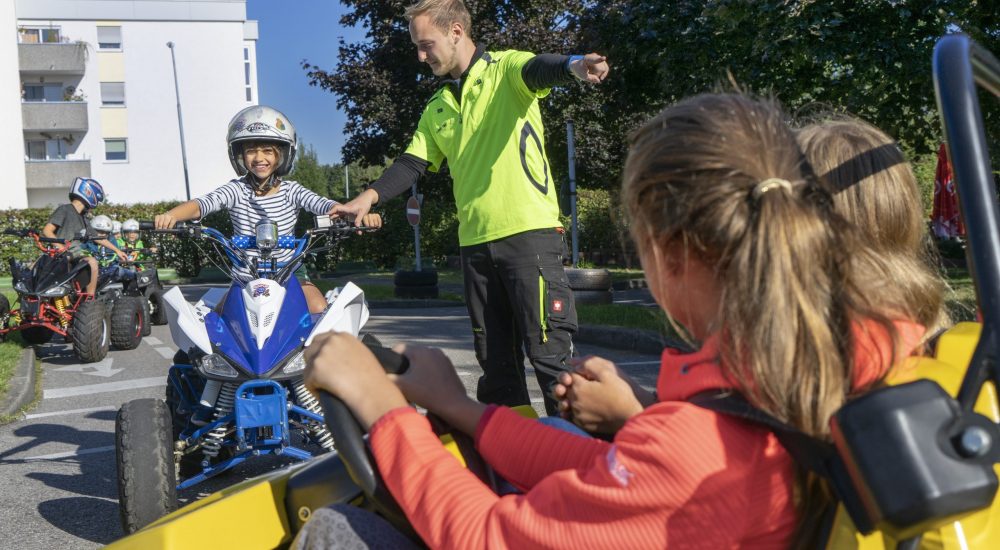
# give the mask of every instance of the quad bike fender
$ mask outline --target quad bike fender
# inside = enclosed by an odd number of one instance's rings
[[[163,295],[164,303],[172,338],[180,350],[187,351],[193,348],[197,348],[208,354],[212,353],[211,343],[202,316],[210,310],[206,308],[197,308],[188,303],[178,287],[174,287]]]
[[[953,397],[957,394],[979,339],[981,328],[980,323],[960,323],[940,336],[937,343],[934,357],[911,358],[894,371],[886,381],[892,386],[920,379],[928,379],[936,382]],[[963,550],[974,548],[1000,548],[1000,492],[989,507],[966,516],[960,520],[923,534],[920,549]],[[826,547],[833,549],[882,550],[895,549],[898,542],[877,531],[865,537],[859,534],[842,506],[837,511],[829,542]],[[986,382],[975,406],[975,411],[995,422],[1000,422],[1000,404],[996,389],[991,382]],[[1000,465],[993,467],[1000,477]]]
[[[349,281],[340,291],[335,300],[329,307],[314,327],[304,345],[308,347],[316,335],[325,333],[333,330],[339,332],[348,332],[358,337],[361,328],[368,322],[369,312],[362,289]]]

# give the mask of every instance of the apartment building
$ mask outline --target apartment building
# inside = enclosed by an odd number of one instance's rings
[[[177,103],[179,94],[191,197],[205,193],[234,176],[224,148],[228,120],[239,110],[257,102],[256,49],[257,21],[247,21],[245,0],[16,0],[0,2],[0,83],[0,143],[14,160],[14,177],[6,177],[0,197],[0,208],[46,207],[66,201],[67,188],[76,176],[93,177],[102,183],[112,203],[129,203],[187,199]],[[175,55],[177,93],[171,52]]]

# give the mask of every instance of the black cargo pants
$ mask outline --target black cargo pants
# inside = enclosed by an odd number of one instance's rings
[[[490,242],[461,248],[465,297],[473,328],[476,356],[483,370],[477,386],[477,399],[482,402],[513,406],[531,404],[525,378],[524,361],[525,353],[535,369],[536,376],[545,396],[545,408],[549,415],[557,415],[556,403],[548,394],[554,379],[550,372],[564,369],[564,361],[572,353],[572,335],[577,331],[577,318],[573,297],[562,264],[565,247],[562,232],[555,229],[545,229],[524,232]]]

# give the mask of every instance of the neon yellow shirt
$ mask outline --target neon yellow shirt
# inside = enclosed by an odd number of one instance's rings
[[[446,159],[451,172],[459,226],[459,244],[465,246],[488,242],[529,230],[560,227],[557,191],[546,156],[544,133],[538,99],[549,94],[549,89],[531,91],[521,76],[522,67],[535,56],[532,52],[508,51],[484,53],[469,69],[458,101],[453,86],[445,85],[434,94],[423,112],[416,131],[406,152],[428,162],[428,169],[437,172]]]

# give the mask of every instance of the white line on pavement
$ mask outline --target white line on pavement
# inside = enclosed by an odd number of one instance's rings
[[[114,407],[107,406],[105,407],[97,407],[60,411],[30,414],[25,415],[26,420],[62,415],[79,414],[84,414],[92,412],[107,411],[113,411],[117,409]]]
[[[32,457],[28,457],[22,460],[27,461],[50,460],[54,460],[92,454],[107,452],[116,450],[114,446],[108,446],[104,447],[101,447],[68,452],[56,453],[45,455],[40,455]]]
[[[645,361],[625,362],[621,362],[615,363],[615,365],[622,366],[650,365],[656,365],[662,362],[658,360],[656,361]]]
[[[150,336],[146,336],[144,340],[152,346],[158,346],[163,344],[163,342],[159,339],[155,337]]]
[[[163,357],[168,359],[172,359],[175,355],[175,351],[170,348],[164,347],[156,347],[155,350]]]
[[[166,376],[160,376],[156,377],[144,378],[123,381],[88,385],[73,387],[44,390],[43,399],[50,399],[94,394],[107,392],[127,390],[150,387],[162,386],[166,385]]]

